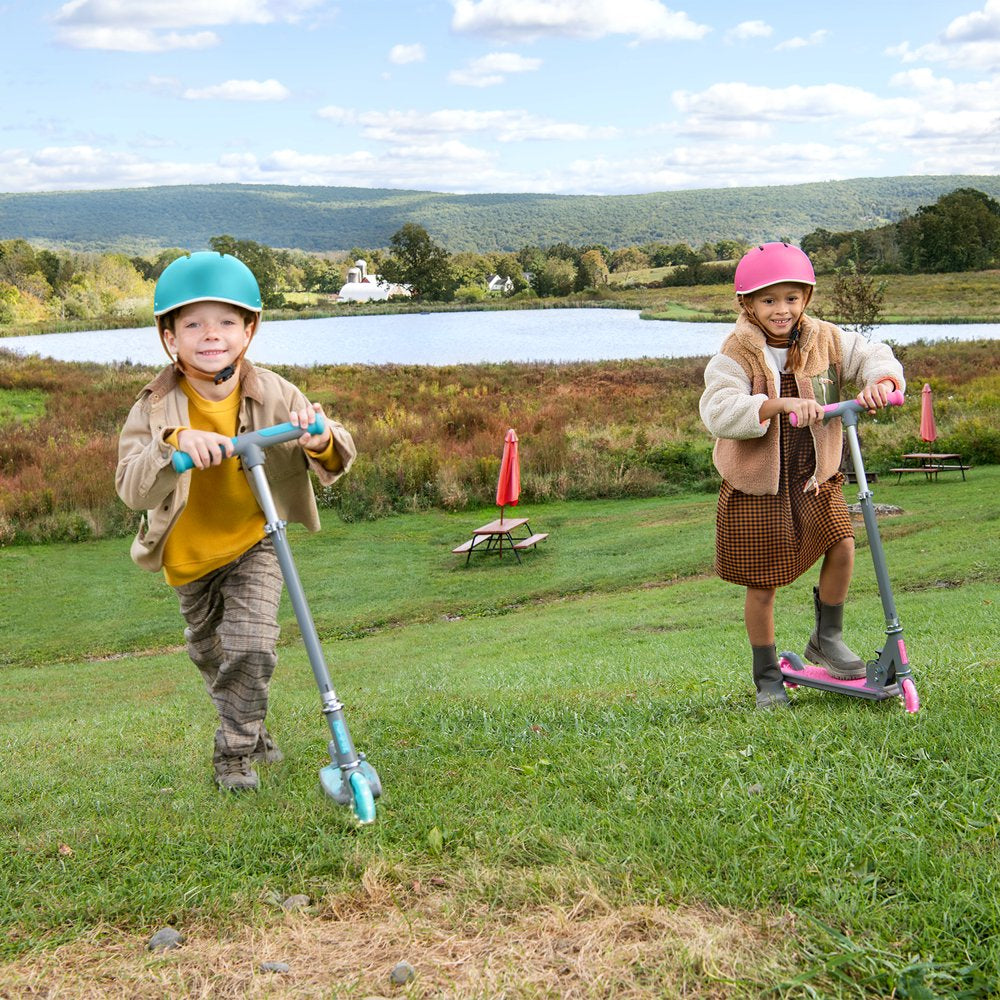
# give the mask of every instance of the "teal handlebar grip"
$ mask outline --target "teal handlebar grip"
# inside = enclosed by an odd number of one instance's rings
[[[317,414],[313,422],[304,428],[287,422],[247,433],[232,438],[234,456],[242,454],[248,447],[255,446],[262,448],[297,439],[304,433],[318,435],[324,431],[326,424],[322,414]],[[194,469],[194,462],[188,453],[176,450],[172,458],[172,466],[178,474]]]

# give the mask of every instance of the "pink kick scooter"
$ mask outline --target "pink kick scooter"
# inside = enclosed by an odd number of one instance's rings
[[[907,712],[914,713],[919,710],[919,699],[910,669],[903,633],[894,602],[872,496],[864,470],[857,431],[858,414],[867,412],[867,408],[856,399],[826,405],[824,421],[840,416],[844,425],[859,489],[858,498],[863,517],[887,627],[885,644],[877,653],[877,658],[866,663],[866,677],[853,680],[842,680],[832,677],[824,668],[806,663],[794,652],[779,653],[779,664],[786,685],[790,687],[810,687],[845,695],[875,700],[902,697]],[[889,405],[902,405],[904,397],[898,390],[888,396]],[[796,419],[794,413],[789,420],[795,427]]]

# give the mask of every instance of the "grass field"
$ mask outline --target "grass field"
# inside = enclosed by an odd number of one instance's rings
[[[1000,990],[1000,802],[996,791],[1000,559],[999,466],[932,483],[879,481],[875,499],[903,509],[882,521],[885,546],[922,703],[921,712],[799,689],[792,712],[755,712],[739,590],[711,576],[714,497],[702,494],[639,500],[552,503],[525,510],[550,538],[522,562],[479,555],[469,567],[449,550],[494,511],[421,513],[347,525],[327,514],[322,534],[292,531],[292,544],[356,742],[378,768],[385,789],[375,826],[359,828],[317,788],[326,739],[311,674],[287,605],[269,721],[287,760],[262,769],[262,790],[245,798],[222,795],[211,785],[211,706],[182,649],[175,598],[163,582],[132,567],[123,540],[0,549],[2,783],[0,997],[760,997],[988,997]],[[861,537],[848,621],[854,647],[872,656],[885,628],[867,549]],[[801,650],[811,626],[811,574],[779,595],[779,644]],[[187,936],[182,948],[163,954],[146,951],[148,936],[168,923]],[[411,985],[392,988],[388,974],[399,959],[415,968]],[[310,906],[287,913],[280,900],[306,893]],[[259,971],[263,961],[287,962],[284,975]]]

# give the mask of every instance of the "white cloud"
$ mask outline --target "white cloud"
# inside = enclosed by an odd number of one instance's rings
[[[96,188],[143,186],[161,184],[182,183],[183,168],[179,165],[154,163],[136,156],[92,146],[49,147],[29,152],[22,150],[0,150],[0,167],[8,190],[21,191],[82,190]],[[196,165],[186,165],[188,170]]]
[[[994,70],[1000,69],[1000,0],[987,0],[982,10],[958,17],[949,24],[938,40],[913,48],[908,40],[885,50],[886,54],[905,63],[921,62],[943,62],[955,67],[971,67]]]
[[[990,79],[958,84],[946,77],[937,76],[930,68],[918,68],[900,72],[891,77],[889,82],[892,87],[919,95],[919,104],[913,103],[917,109],[933,108],[952,111],[973,110],[987,111],[995,115],[1000,121],[1000,93],[994,80]]]
[[[934,71],[928,68],[921,68],[905,71],[895,74],[889,80],[890,86],[906,91],[928,93],[932,94],[940,90],[943,85],[951,89],[953,85],[950,80],[942,80],[934,75]]]
[[[277,21],[296,22],[303,13],[322,4],[326,0],[175,0],[69,0],[52,17],[60,41],[75,48],[144,52],[191,48],[204,48],[218,43],[218,36],[210,31],[189,32],[185,29],[222,26],[232,24],[269,24]]]
[[[281,101],[291,97],[291,91],[274,78],[263,81],[247,80],[230,80],[217,85],[199,89],[191,88],[184,90],[182,97],[188,100],[266,101]]]
[[[813,32],[809,35],[805,37],[798,36],[785,40],[775,46],[775,51],[791,50],[814,46],[822,43],[826,38],[828,34],[828,30],[822,29]]]
[[[872,169],[873,161],[870,150],[862,145],[831,145],[824,143],[790,143],[756,146],[740,143],[701,144],[677,147],[665,153],[616,159],[596,158],[576,161],[570,165],[567,177],[561,178],[563,190],[574,190],[578,193],[626,193],[669,189],[773,185],[855,177],[863,169]]]
[[[1000,0],[987,0],[983,10],[958,17],[950,23],[943,36],[947,43],[956,42],[961,43],[987,41],[1000,41]]]
[[[354,110],[338,106],[331,105],[322,108],[317,112],[318,116],[334,123],[346,125],[353,124],[357,119],[357,114]]]
[[[219,43],[219,35],[209,31],[186,34],[171,32],[160,34],[147,29],[94,26],[76,26],[59,31],[60,41],[74,48],[130,52],[160,52],[184,49],[200,49],[212,47]]]
[[[277,21],[296,21],[304,11],[323,5],[324,0],[70,0],[56,12],[55,21],[67,23],[115,25],[138,24],[158,28],[180,28],[238,23],[268,24]]]
[[[558,140],[609,139],[618,133],[615,128],[554,121],[522,110],[486,111],[451,109],[428,112],[390,110],[359,112],[335,106],[319,109],[318,116],[340,125],[361,125],[364,137],[395,144],[405,144],[435,136],[483,133],[500,142],[515,142],[531,140]]]
[[[481,88],[502,83],[508,74],[536,71],[543,64],[541,59],[524,57],[514,53],[501,52],[489,54],[469,61],[464,68],[452,71],[448,77],[450,83]]]
[[[392,47],[389,54],[389,61],[397,65],[403,65],[415,62],[421,62],[425,60],[426,54],[424,46],[418,42],[413,44],[397,44]]]
[[[443,178],[452,178],[452,182],[443,184],[445,190],[490,190],[477,183],[486,178],[494,179],[497,175],[492,155],[454,140],[442,143],[418,144],[395,148],[377,156],[367,151],[333,155],[307,153],[292,149],[278,150],[259,158],[249,154],[235,154],[220,160],[219,168],[229,171],[243,182],[372,187],[403,187],[431,190],[442,190]],[[476,184],[463,183],[475,178]]]
[[[286,148],[262,154],[235,152],[201,162],[148,160],[133,152],[89,145],[50,147],[34,152],[0,149],[0,166],[7,191],[35,191],[108,188],[190,183],[262,183],[404,188],[461,192],[531,191],[570,194],[613,194],[691,188],[773,185],[877,175],[886,171],[880,155],[891,132],[884,132],[879,141],[829,142],[756,144],[739,141],[693,143],[642,155],[585,158],[551,167],[515,169],[501,165],[497,155],[450,136],[442,142],[431,137],[392,147],[378,154],[363,149],[332,155]],[[914,173],[998,173],[998,145],[944,134],[948,122],[941,121],[941,140],[915,147]]]
[[[772,26],[763,21],[756,20],[742,22],[725,33],[724,42],[731,43],[745,41],[753,39],[770,37],[773,32]]]
[[[808,86],[794,85],[784,88],[774,88],[734,82],[713,84],[702,92],[675,91],[672,96],[674,105],[681,111],[695,117],[696,122],[716,121],[721,123],[750,120],[784,122],[806,122],[824,118],[843,116],[852,118],[871,113],[873,107],[887,104],[874,95],[857,87],[835,84]]]
[[[673,11],[657,0],[452,0],[454,11],[452,21],[452,30],[516,40],[530,41],[544,36],[562,36],[593,39],[615,34],[631,36],[638,40],[698,40],[711,30],[708,26],[694,23],[686,13]]]
[[[679,125],[672,124],[660,126],[659,131],[672,133],[698,140],[735,140],[739,139],[751,142],[757,142],[769,139],[774,133],[774,123],[748,119],[740,121],[728,121],[723,124],[717,121],[691,117]]]

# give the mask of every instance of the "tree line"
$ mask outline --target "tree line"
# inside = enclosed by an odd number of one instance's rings
[[[834,232],[821,228],[804,236],[800,244],[818,267],[828,271],[852,266],[873,273],[942,273],[989,269],[1000,265],[1000,202],[979,190],[971,188],[960,188],[941,197],[934,204],[920,207],[913,215],[906,215],[897,222],[872,229]]]
[[[312,253],[341,253],[354,245],[385,248],[392,234],[409,222],[421,225],[449,252],[516,252],[524,246],[546,247],[562,241],[578,247],[591,242],[615,247],[684,241],[695,247],[727,238],[751,241],[773,240],[786,233],[796,241],[819,227],[836,230],[868,229],[894,222],[960,187],[974,187],[1000,199],[1000,174],[880,177],[773,186],[669,191],[629,195],[565,195],[521,193],[448,194],[437,192],[299,185],[174,185],[136,189],[0,194],[0,240],[21,237],[36,245],[85,251],[154,254],[166,246],[205,247],[212,236],[228,232],[273,247],[297,248]]]
[[[495,274],[506,282],[509,295],[520,299],[562,297],[610,285],[612,275],[625,276],[660,268],[656,277],[643,282],[649,287],[730,282],[737,261],[751,244],[738,239],[723,239],[693,247],[686,242],[652,242],[613,248],[603,243],[527,245],[515,252],[450,252],[433,240],[423,226],[408,221],[392,235],[386,247],[356,247],[341,255],[275,249],[251,240],[222,234],[209,239],[210,248],[242,258],[258,277],[265,309],[293,308],[292,293],[336,294],[355,260],[366,259],[369,272],[408,287],[416,301],[473,303],[487,297],[486,281]],[[153,285],[164,268],[185,251],[174,247],[149,256],[36,249],[25,239],[0,240],[0,325],[40,326],[60,321],[150,322]],[[894,223],[872,229],[834,232],[819,227],[799,241],[820,273],[837,274],[847,283],[867,274],[981,270],[1000,266],[1000,203],[978,189],[960,188]]]

